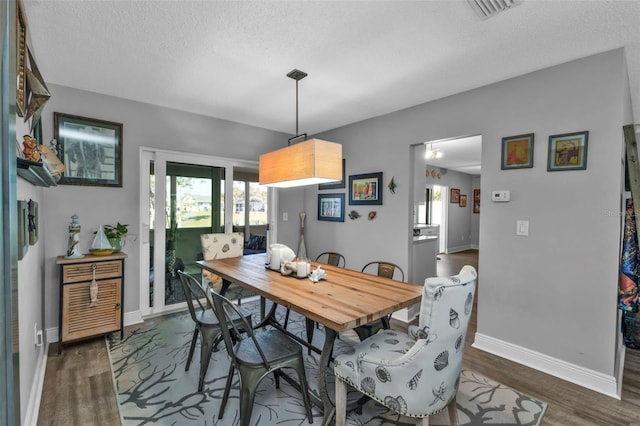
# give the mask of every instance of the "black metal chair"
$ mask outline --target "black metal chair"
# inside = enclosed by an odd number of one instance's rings
[[[231,362],[218,418],[222,419],[229,396],[235,370],[237,369],[240,380],[240,426],[248,426],[250,422],[256,389],[263,378],[273,372],[276,376],[276,387],[279,387],[278,373],[282,368],[293,368],[297,373],[309,423],[313,423],[310,399],[301,346],[281,331],[274,328],[255,334],[248,323],[242,319],[247,332],[245,339],[239,339],[235,345],[232,340],[231,329],[235,330],[239,335],[238,324],[231,319],[243,315],[237,306],[210,288],[208,293],[221,326],[223,337]]]
[[[193,335],[185,368],[185,372],[189,369],[199,334],[201,335],[201,346],[200,355],[201,355],[198,391],[201,392],[203,388],[204,379],[211,357],[212,352],[220,339],[221,335],[221,327],[217,317],[213,311],[213,307],[208,301],[206,293],[200,283],[192,276],[182,271],[177,271],[185,296],[191,317],[195,324]],[[244,322],[240,323],[241,318],[251,324],[251,312],[245,309],[238,310],[238,315],[233,317],[233,321],[242,327]]]
[[[316,261],[343,268],[345,267],[346,263],[344,256],[339,253],[335,252],[331,252],[327,251],[329,252],[324,252],[320,254],[316,257]]]
[[[398,275],[395,279],[399,278],[400,281],[404,281],[404,272],[401,267],[392,263],[383,261],[374,261],[366,264],[361,271],[367,273],[371,273],[378,276],[394,279],[394,275]],[[390,329],[390,323],[391,315],[382,318],[378,321],[359,326],[354,329],[361,341],[377,333],[381,329]]]

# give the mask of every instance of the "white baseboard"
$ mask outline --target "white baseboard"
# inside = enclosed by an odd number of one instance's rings
[[[127,312],[123,314],[123,322],[125,327],[129,325],[138,324],[144,321],[141,314],[141,311],[137,311]],[[57,327],[46,328],[46,343],[54,343],[59,341],[59,328]]]
[[[481,334],[476,332],[473,347],[513,361],[581,386],[598,392],[616,399],[621,399],[616,378],[611,376],[551,357],[547,355]]]
[[[41,350],[36,363],[36,368],[28,400],[23,426],[35,426],[37,422],[43,387],[49,348],[49,344],[47,341],[47,344],[42,346]]]

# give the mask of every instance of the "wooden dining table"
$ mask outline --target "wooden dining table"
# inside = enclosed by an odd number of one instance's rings
[[[322,400],[316,401],[323,410],[323,424],[329,424],[334,416],[335,409],[327,390],[327,376],[333,347],[337,334],[380,319],[396,311],[420,302],[423,287],[373,275],[316,262],[311,262],[313,270],[319,265],[326,273],[326,278],[316,283],[307,278],[300,279],[266,268],[266,254],[256,254],[223,259],[197,261],[198,266],[223,278],[223,291],[232,283],[239,285],[274,303],[260,325],[268,324],[285,331],[275,317],[275,308],[280,305],[290,309],[307,318],[307,336],[314,321],[324,325],[325,338],[322,350],[316,349],[321,354],[319,374],[319,393]],[[307,343],[295,336],[300,343],[310,344],[310,337]]]

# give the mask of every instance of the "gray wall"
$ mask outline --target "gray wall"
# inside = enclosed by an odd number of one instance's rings
[[[395,196],[385,192],[383,206],[356,209],[361,211],[378,210],[378,218],[372,222],[362,219],[340,223],[314,221],[317,188],[308,187],[304,205],[310,219],[307,223],[307,245],[310,254],[333,248],[345,254],[349,268],[358,268],[373,257],[387,259],[407,267],[409,256],[407,231],[412,219],[410,200],[412,174],[410,146],[425,141],[478,133],[483,136],[480,231],[479,237],[481,278],[479,286],[478,334],[610,377],[615,375],[617,323],[616,301],[619,240],[622,148],[622,126],[631,122],[631,109],[623,50],[615,50],[554,67],[439,100],[330,131],[316,136],[343,144],[347,175],[383,171],[385,183],[394,175],[398,185]],[[547,140],[549,135],[589,130],[588,170],[550,173],[546,171]],[[535,132],[534,168],[500,171],[501,137]],[[489,193],[499,189],[511,190],[511,203],[491,203]],[[530,237],[515,237],[516,219],[530,220]]]
[[[45,304],[45,323],[47,328],[58,327],[58,279],[55,257],[66,252],[68,228],[71,214],[78,213],[81,226],[81,247],[84,252],[88,251],[98,225],[118,222],[130,224],[130,233],[139,234],[138,224],[139,220],[139,148],[144,146],[183,152],[196,152],[215,156],[257,161],[260,153],[286,146],[287,135],[267,130],[207,117],[50,84],[51,98],[42,117],[44,141],[49,141],[53,136],[53,111],[123,123],[123,188],[117,188],[63,185],[45,190],[44,201],[42,231],[47,242],[45,253],[45,275],[46,281]],[[139,246],[138,242],[128,242],[124,250],[129,255],[125,269],[124,313],[139,311]]]

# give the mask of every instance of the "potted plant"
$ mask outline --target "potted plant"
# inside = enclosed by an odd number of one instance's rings
[[[103,228],[105,234],[110,243],[114,249],[114,253],[118,252],[122,249],[123,243],[123,239],[127,234],[129,225],[118,223],[115,226],[111,225],[104,225]]]

